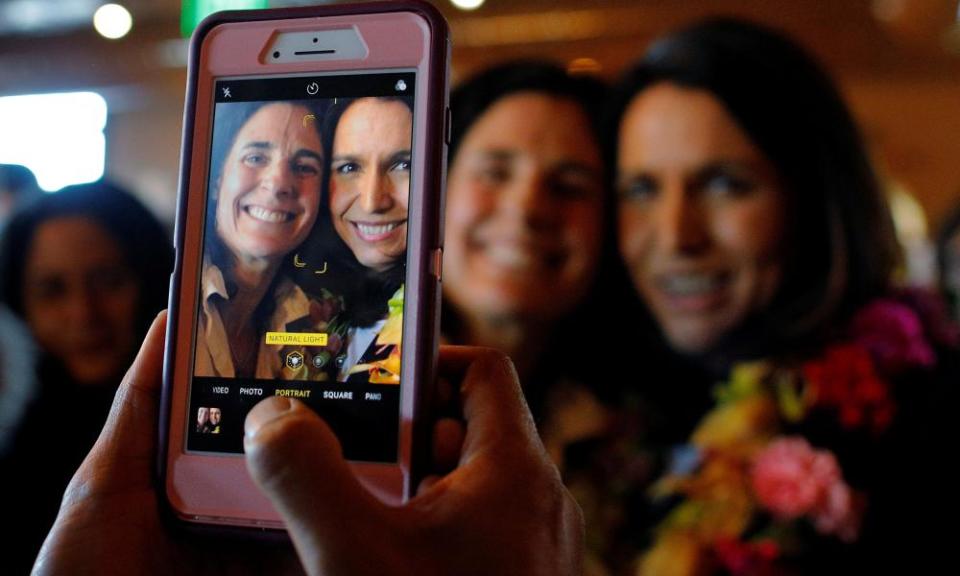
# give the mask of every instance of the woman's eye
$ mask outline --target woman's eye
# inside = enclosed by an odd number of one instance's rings
[[[342,175],[348,175],[360,172],[360,167],[358,163],[352,162],[346,162],[334,166],[333,169],[337,174]]]
[[[551,183],[551,192],[554,197],[566,199],[574,199],[590,197],[594,189],[591,183],[582,179],[566,179],[560,178]]]
[[[316,166],[312,164],[306,163],[296,164],[293,166],[293,170],[296,175],[303,177],[310,177],[314,176],[319,175],[320,169]]]
[[[122,268],[111,268],[96,272],[89,281],[92,287],[99,292],[111,292],[126,288],[133,278],[131,274],[126,270]]]
[[[620,186],[620,196],[625,199],[632,200],[650,200],[656,195],[658,191],[656,182],[652,178],[646,177],[639,177],[628,181]]]
[[[242,157],[242,163],[248,166],[253,167],[260,167],[266,165],[268,160],[266,155],[258,153],[251,153],[253,154],[248,154]]]
[[[728,174],[716,174],[708,177],[704,180],[703,189],[708,193],[712,195],[719,195],[724,196],[731,195],[735,196],[747,193],[753,190],[754,186],[753,182],[745,178],[735,176]]]
[[[477,171],[478,180],[487,185],[497,185],[502,184],[510,180],[511,176],[511,172],[508,167],[502,166],[488,166]]]
[[[56,279],[45,279],[35,282],[33,289],[34,295],[38,300],[50,302],[62,298],[65,294],[67,289],[65,284],[62,280]]]
[[[391,167],[391,171],[403,171],[410,172],[411,163],[409,159],[399,160],[394,163]]]

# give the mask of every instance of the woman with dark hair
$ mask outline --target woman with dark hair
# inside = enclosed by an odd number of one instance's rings
[[[315,238],[303,253],[305,263],[320,263],[313,280],[304,279],[304,287],[324,303],[324,310],[315,310],[314,316],[326,324],[331,341],[325,349],[311,350],[307,368],[313,380],[329,374],[338,381],[361,380],[382,384],[398,384],[399,379],[404,280],[406,268],[407,228],[413,120],[412,99],[405,97],[367,97],[363,98],[341,98],[328,110],[323,129],[326,147],[331,151],[328,166],[330,176],[324,199],[325,210]]]
[[[596,309],[604,298],[598,294],[600,262],[609,254],[615,260],[612,203],[606,196],[597,122],[605,87],[595,79],[571,76],[553,63],[514,62],[496,66],[465,81],[451,95],[452,127],[445,232],[443,333],[452,343],[488,346],[504,350],[516,364],[528,400],[554,458],[560,460],[553,439],[567,436],[563,405],[583,391],[572,383],[594,378],[597,372],[596,356],[571,352],[587,350],[587,341],[601,333],[593,323],[601,318]]]
[[[173,249],[162,226],[135,197],[114,186],[103,182],[66,188],[55,194],[45,195],[16,211],[5,229],[0,250],[0,300],[22,319],[40,349],[36,373],[38,386],[0,466],[0,493],[5,498],[3,509],[18,520],[18,528],[9,537],[5,568],[12,573],[26,573],[51,523],[68,480],[95,441],[120,382],[152,320],[166,305],[169,276],[173,266]]]
[[[656,42],[616,89],[606,145],[617,176],[620,252],[648,316],[636,319],[644,338],[630,343],[649,352],[640,386],[624,380],[618,435],[591,453],[591,465],[567,472],[568,483],[583,505],[596,551],[617,573],[662,574],[851,573],[921,568],[941,553],[936,536],[921,528],[955,504],[940,453],[949,432],[943,401],[953,395],[957,380],[956,339],[933,308],[915,295],[894,290],[889,280],[898,255],[889,215],[854,122],[830,80],[800,48],[777,33],[749,23],[722,19],[699,23]]]
[[[129,364],[136,347],[155,316],[166,305],[173,253],[167,234],[153,215],[135,198],[120,188],[107,183],[70,186],[57,193],[43,196],[16,213],[7,224],[0,253],[0,300],[25,321],[46,355],[45,365],[67,373],[71,381],[91,385],[116,384]]]
[[[275,378],[283,376],[284,362],[282,352],[262,341],[266,331],[287,331],[289,326],[310,316],[310,301],[289,276],[295,265],[293,256],[314,227],[319,212],[324,155],[319,132],[308,118],[316,116],[310,103],[282,101],[218,105],[216,125],[214,129],[210,203],[202,277],[202,305],[198,327],[195,375],[204,376]]]

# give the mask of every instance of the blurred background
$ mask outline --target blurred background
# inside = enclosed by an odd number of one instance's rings
[[[499,61],[520,57],[543,57],[564,63],[571,70],[613,79],[640,54],[652,38],[692,20],[708,15],[733,14],[772,24],[792,34],[821,59],[838,80],[862,126],[879,167],[897,198],[898,220],[906,245],[936,229],[960,199],[960,29],[957,0],[447,0],[434,0],[453,28],[453,81]],[[186,78],[187,42],[183,37],[206,12],[232,7],[274,7],[318,3],[287,0],[126,0],[106,7],[101,0],[0,0],[0,163],[24,164],[34,171],[46,191],[107,176],[134,191],[169,226],[174,215],[182,110]],[[911,275],[921,282],[931,273],[919,247]]]

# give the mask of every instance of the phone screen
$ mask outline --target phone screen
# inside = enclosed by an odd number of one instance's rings
[[[398,457],[401,352],[412,154],[415,72],[395,71],[216,79],[201,265],[196,295],[197,319],[186,440],[188,452],[242,454],[243,424],[249,410],[266,396],[278,395],[296,398],[316,410],[335,431],[349,460],[394,463]]]

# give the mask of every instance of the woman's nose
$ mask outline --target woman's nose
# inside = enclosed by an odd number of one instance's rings
[[[697,197],[688,193],[683,186],[678,183],[669,185],[664,191],[662,203],[657,213],[656,229],[660,246],[667,251],[678,253],[695,253],[707,245],[709,240],[709,233],[700,202]]]
[[[67,296],[64,303],[67,316],[75,325],[81,325],[96,322],[100,316],[101,300],[101,296],[97,293],[96,289],[85,285],[78,285],[73,287]]]
[[[383,212],[388,210],[393,206],[392,186],[388,177],[384,174],[374,171],[372,171],[365,176],[360,184],[360,198],[361,208],[368,213],[374,213]]]
[[[550,184],[548,176],[540,171],[535,171],[526,175],[515,177],[508,186],[508,192],[503,195],[502,209],[514,215],[528,226],[535,227],[549,222],[552,212],[553,202],[550,192]]]
[[[292,196],[295,191],[293,170],[289,163],[284,161],[277,161],[270,164],[264,171],[261,178],[261,187],[278,196],[287,195]]]

